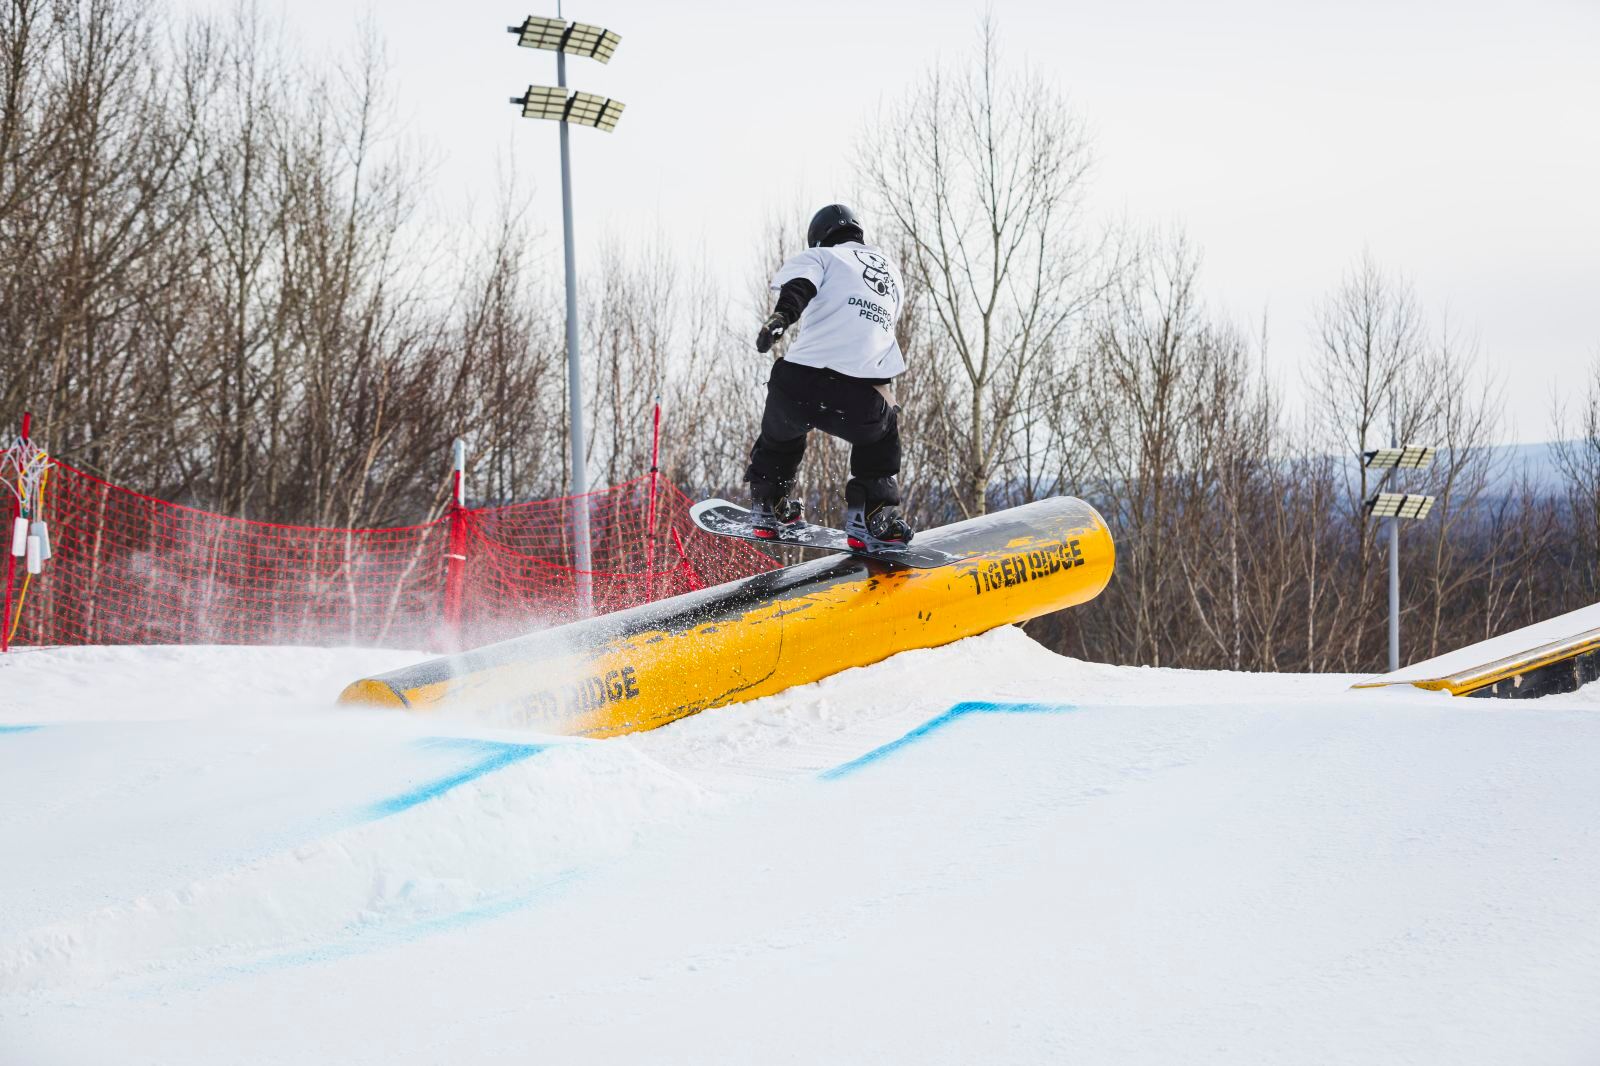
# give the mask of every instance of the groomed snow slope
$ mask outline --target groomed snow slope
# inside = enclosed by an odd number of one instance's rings
[[[1349,692],[1350,679],[1119,669],[1058,658],[1010,628],[625,739],[592,743],[537,736],[470,719],[333,709],[329,701],[346,679],[410,661],[399,653],[281,649],[90,649],[18,652],[0,662],[0,1064],[577,1062],[1596,1063],[1600,1046],[1600,693],[1505,704],[1418,692]]]

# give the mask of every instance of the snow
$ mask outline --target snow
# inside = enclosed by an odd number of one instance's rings
[[[1011,627],[620,740],[592,741],[529,735],[481,719],[334,708],[344,681],[411,661],[404,653],[343,650],[188,648],[25,651],[0,660],[0,1063],[867,1062],[1582,1063],[1600,1060],[1600,774],[1600,691],[1505,703],[1408,690],[1350,690],[1351,676],[1254,675],[1118,668],[1058,658]]]
[[[1362,679],[1361,685],[1394,685],[1441,679],[1481,668],[1510,658],[1524,655],[1549,644],[1567,641],[1600,628],[1600,604],[1594,604],[1404,667],[1397,671]]]

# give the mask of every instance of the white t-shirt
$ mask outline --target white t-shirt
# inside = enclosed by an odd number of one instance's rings
[[[788,281],[804,277],[817,288],[817,295],[808,303],[799,320],[797,333],[784,358],[796,364],[832,369],[848,376],[869,379],[890,379],[904,372],[907,366],[894,334],[900,308],[902,285],[898,270],[880,251],[853,241],[833,246],[808,249],[785,261],[770,285],[775,293]]]

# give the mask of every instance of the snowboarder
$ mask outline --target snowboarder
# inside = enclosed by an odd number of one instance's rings
[[[851,443],[851,477],[846,487],[846,531],[851,546],[861,551],[903,546],[912,539],[913,529],[901,513],[897,481],[902,451],[892,381],[907,368],[894,332],[902,301],[900,272],[880,250],[865,243],[865,233],[853,210],[839,203],[818,210],[808,226],[807,249],[786,261],[771,282],[777,304],[757,334],[756,351],[764,353],[797,322],[802,328],[786,353],[773,364],[759,436],[753,447],[746,478],[751,488],[751,519],[756,535],[775,539],[784,526],[801,519],[801,502],[790,497],[811,429],[817,429]]]

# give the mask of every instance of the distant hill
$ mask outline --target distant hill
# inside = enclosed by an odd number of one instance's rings
[[[1489,489],[1491,495],[1501,495],[1514,491],[1526,478],[1540,495],[1554,495],[1564,492],[1564,482],[1555,458],[1555,442],[1532,443],[1494,446],[1487,450],[1492,457],[1493,471]],[[1353,460],[1349,471],[1354,472],[1356,468]]]
[[[1555,442],[1536,443],[1498,446],[1491,449],[1496,461],[1496,477],[1494,488],[1499,491],[1507,491],[1519,483],[1525,477],[1542,493],[1558,493],[1564,490],[1564,482],[1555,458]]]

